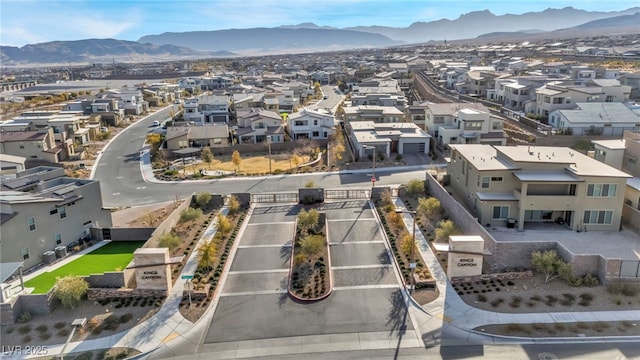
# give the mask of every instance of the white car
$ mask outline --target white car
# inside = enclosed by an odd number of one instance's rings
[[[155,127],[159,126],[160,124],[160,122],[158,121],[153,121],[152,126]]]

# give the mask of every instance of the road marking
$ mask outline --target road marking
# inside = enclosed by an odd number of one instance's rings
[[[238,247],[239,249],[250,248],[276,248],[287,247],[291,247],[291,244],[269,244],[267,245],[239,245]]]
[[[243,292],[231,293],[224,293],[220,294],[220,297],[241,296],[256,295],[264,295],[281,294],[285,294],[289,292],[286,290],[266,290],[264,291]]]
[[[135,188],[138,190],[146,189],[146,186],[140,186]]]
[[[123,176],[117,176],[116,179],[123,179]]]
[[[259,223],[248,223],[247,226],[261,225],[284,224],[292,224],[296,223],[292,221],[290,222],[277,222]]]
[[[162,341],[163,344],[168,342],[180,336],[178,333],[174,332],[172,332],[172,333],[165,337]]]
[[[333,245],[360,244],[370,244],[385,243],[385,241],[383,240],[375,240],[371,241],[360,241],[340,242],[331,242],[328,244]]]
[[[390,268],[394,267],[390,264],[376,264],[374,265],[364,265],[344,266],[332,266],[333,271],[334,270],[344,270],[361,269],[365,269],[386,268]]]
[[[114,196],[117,196],[121,194],[118,192],[116,192],[111,194]]]
[[[335,291],[350,290],[371,289],[386,289],[401,288],[401,286],[397,284],[382,284],[378,285],[362,285],[352,286],[334,287],[333,290]]]
[[[327,221],[332,222],[346,222],[363,221],[367,221],[367,220],[371,221],[375,221],[377,220],[373,217],[371,218],[361,218],[343,219],[330,219]]]
[[[273,273],[284,273],[289,272],[289,269],[271,269],[269,270],[257,270],[237,271],[231,271],[227,273],[230,275],[252,274]]]

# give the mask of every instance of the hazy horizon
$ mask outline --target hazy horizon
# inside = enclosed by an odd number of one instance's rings
[[[0,4],[0,45],[21,47],[25,45],[52,41],[77,40],[92,38],[112,38],[136,41],[142,36],[170,32],[203,31],[237,28],[273,27],[312,22],[319,26],[343,27],[376,25],[398,27],[406,27],[417,21],[427,22],[442,19],[455,19],[464,14],[475,11],[488,10],[497,15],[539,12],[549,8],[563,8],[568,6],[587,11],[619,11],[640,5],[636,1],[618,0],[604,2],[585,0],[581,1],[493,0],[452,0],[445,2],[429,0],[326,0],[322,1],[298,0],[223,1],[219,0],[152,1],[148,0],[56,0],[3,0]]]

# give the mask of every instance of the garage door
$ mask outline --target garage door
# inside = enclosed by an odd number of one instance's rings
[[[425,149],[425,143],[404,143],[403,148],[403,154],[420,153],[424,153]]]

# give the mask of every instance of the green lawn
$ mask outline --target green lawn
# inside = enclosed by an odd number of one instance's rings
[[[55,284],[57,278],[69,275],[82,276],[93,274],[101,274],[108,271],[118,271],[122,270],[130,263],[133,258],[133,252],[144,244],[146,241],[133,241],[131,242],[111,242],[90,253],[86,254],[67,264],[50,272],[43,273],[36,277],[25,282],[25,287],[31,287],[35,288],[33,294],[40,294],[48,292]]]

